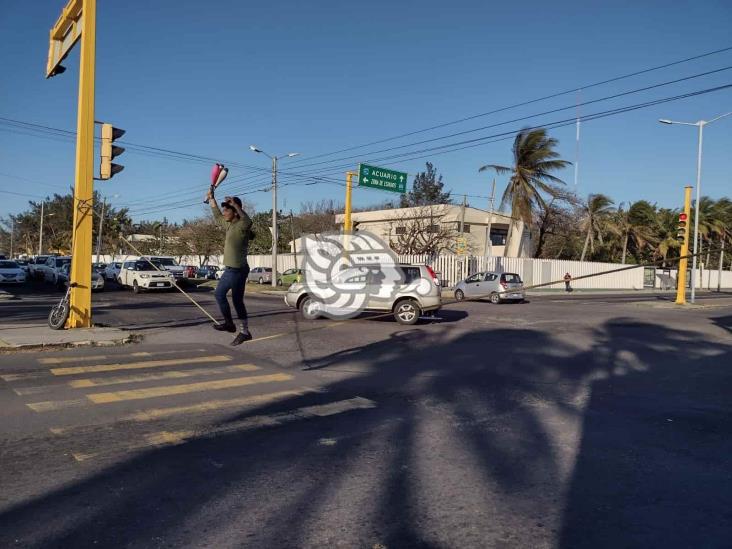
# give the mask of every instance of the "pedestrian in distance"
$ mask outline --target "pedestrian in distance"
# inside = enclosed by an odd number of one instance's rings
[[[565,287],[566,292],[572,292],[573,290],[571,286],[571,284],[572,276],[568,272],[564,275],[564,279]]]
[[[237,197],[226,197],[219,207],[211,189],[207,196],[211,205],[213,215],[217,222],[226,228],[226,234],[224,248],[224,271],[218,283],[215,293],[215,297],[224,318],[224,323],[214,325],[214,329],[233,333],[237,332],[237,327],[234,323],[230,306],[226,295],[231,291],[231,299],[239,321],[238,333],[231,344],[237,345],[252,339],[248,324],[248,316],[244,301],[245,284],[250,270],[247,259],[249,241],[251,236],[252,220],[242,208],[242,201]]]

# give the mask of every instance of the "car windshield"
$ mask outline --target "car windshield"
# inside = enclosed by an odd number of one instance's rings
[[[165,258],[153,257],[151,259],[161,265],[166,266],[178,266],[177,262],[174,259],[170,258]]]
[[[65,265],[70,264],[71,260],[70,258],[58,258],[56,261],[57,265],[60,267]]]
[[[0,261],[0,269],[13,269],[18,268],[18,264],[16,262],[12,261]]]
[[[157,261],[152,261],[142,260],[140,261],[136,261],[134,266],[134,270],[139,271],[151,271],[156,270],[153,265],[158,269],[163,270],[163,266]]]

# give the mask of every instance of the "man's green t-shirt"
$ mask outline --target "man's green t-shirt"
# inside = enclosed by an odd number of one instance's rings
[[[249,236],[252,222],[248,215],[244,214],[244,218],[237,219],[231,222],[227,222],[217,210],[213,208],[216,219],[226,227],[226,233],[224,249],[224,257],[223,262],[225,267],[229,267],[241,269],[246,262],[248,251]]]

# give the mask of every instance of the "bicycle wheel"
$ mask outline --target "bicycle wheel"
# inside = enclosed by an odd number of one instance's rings
[[[70,310],[69,301],[65,298],[62,302],[53,307],[50,312],[48,318],[48,324],[51,329],[58,330],[63,328],[68,317]]]

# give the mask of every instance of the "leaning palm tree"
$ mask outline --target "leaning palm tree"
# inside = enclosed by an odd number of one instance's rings
[[[558,141],[547,136],[547,130],[543,128],[532,129],[524,128],[516,135],[513,145],[513,165],[509,167],[500,165],[490,164],[480,167],[479,171],[493,170],[499,174],[510,174],[510,179],[501,201],[501,209],[510,203],[511,207],[511,226],[508,231],[510,236],[515,220],[521,220],[527,225],[531,225],[534,208],[537,204],[546,209],[546,203],[541,193],[554,196],[553,184],[565,184],[562,180],[551,174],[572,164],[559,158],[559,153],[555,151]]]
[[[656,213],[655,208],[644,199],[634,203],[630,203],[627,209],[624,208],[622,203],[615,213],[609,226],[613,232],[616,232],[622,239],[622,256],[621,263],[625,265],[628,246],[630,242],[638,252],[654,240],[654,233],[653,229],[656,222]]]
[[[590,247],[592,253],[594,253],[594,238],[596,234],[602,244],[602,233],[606,226],[607,221],[613,210],[612,206],[614,203],[610,198],[603,194],[590,194],[586,202],[582,205],[583,217],[582,228],[586,232],[586,236],[580,260],[584,262],[588,246]]]

